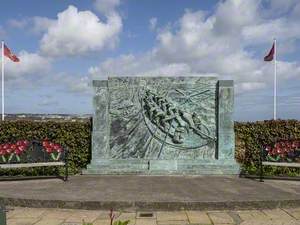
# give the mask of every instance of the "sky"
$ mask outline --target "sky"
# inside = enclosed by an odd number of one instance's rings
[[[216,76],[220,79],[233,79],[235,86],[235,106],[234,119],[240,121],[248,121],[272,119],[273,113],[273,88],[274,66],[273,62],[264,62],[263,58],[272,47],[273,37],[277,40],[278,117],[282,119],[300,119],[300,0],[226,0],[222,1],[206,0],[81,0],[28,0],[24,1],[14,0],[3,0],[1,5],[4,9],[0,15],[0,37],[6,44],[20,59],[20,63],[14,63],[5,58],[5,109],[7,113],[43,113],[88,114],[93,113],[92,99],[93,93],[91,85],[92,79],[104,79],[108,76],[188,76],[198,74],[202,76]]]

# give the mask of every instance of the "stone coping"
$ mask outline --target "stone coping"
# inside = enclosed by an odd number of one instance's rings
[[[300,206],[300,181],[266,180],[262,183],[256,180],[241,178],[234,176],[102,176],[88,176],[71,176],[69,182],[64,182],[58,179],[10,181],[0,181],[0,203],[7,205],[14,206],[48,208],[98,209],[107,210],[111,208],[118,210],[194,210],[253,209],[276,208],[283,207],[287,208]]]

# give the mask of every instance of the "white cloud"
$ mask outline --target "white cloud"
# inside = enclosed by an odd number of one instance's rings
[[[48,17],[36,17],[38,16],[34,17],[33,16],[32,21],[33,25],[32,28],[31,28],[34,33],[39,33],[46,32],[51,25],[52,27],[55,23],[55,20],[47,18]]]
[[[165,64],[155,60],[153,53],[149,53],[142,56],[127,55],[123,55],[116,59],[107,59],[97,67],[98,66],[89,68],[89,73],[93,79],[104,79],[110,76],[137,76],[141,75],[146,76],[155,76],[159,75],[170,76],[178,76],[184,74],[191,74],[190,68],[187,64],[181,63],[177,63]]]
[[[53,99],[50,97],[45,97],[43,98],[42,99],[42,100],[38,102],[38,105],[43,107],[45,106],[49,106],[58,105],[59,102],[55,99]]]
[[[261,19],[260,14],[260,0],[229,0],[220,2],[215,13],[212,17],[216,18],[216,21],[213,28],[215,32],[219,33],[223,36],[227,34],[238,34],[243,27],[260,22]]]
[[[285,1],[279,0],[267,0],[267,3],[269,3],[269,8],[270,9],[266,10],[266,15],[271,17],[273,16],[274,18],[274,14],[278,16],[280,16],[283,14],[288,12],[292,9],[296,7],[297,3],[299,3],[299,1],[297,0],[283,0]],[[276,13],[276,14],[274,13],[275,11]]]
[[[27,30],[35,34],[40,34],[46,31],[49,27],[51,25],[55,22],[55,20],[44,17],[34,16],[36,17],[17,19],[9,19],[7,23],[10,27],[17,29],[20,29]]]
[[[112,13],[107,16],[107,22],[103,23],[95,14],[90,11],[79,11],[75,6],[69,6],[65,11],[58,13],[57,20],[47,24],[47,31],[43,36],[40,43],[40,47],[43,54],[51,56],[68,56],[84,54],[93,51],[99,51],[105,48],[114,48],[118,41],[118,36],[122,28],[122,21],[120,16],[116,13]]]
[[[104,14],[110,14],[115,12],[115,8],[120,5],[120,0],[96,0],[94,3],[95,8],[100,12]]]
[[[77,80],[72,77],[70,81],[69,81],[67,85],[70,91],[75,92],[91,93],[92,89],[91,91],[90,81],[88,77],[86,76],[82,77],[77,79]]]
[[[93,90],[92,89],[90,80],[88,76],[83,76],[79,74],[72,74],[65,72],[61,72],[59,73],[54,75],[51,80],[52,83],[58,83],[60,84],[60,88],[63,88],[64,93],[65,92],[86,94],[91,94]]]
[[[269,18],[260,0],[254,1],[229,0],[220,2],[214,12],[210,14],[201,10],[193,12],[187,10],[180,19],[174,23],[177,26],[169,26],[158,32],[157,39],[158,43],[153,49],[141,55],[123,55],[116,58],[107,59],[98,66],[91,67],[89,71],[93,79],[116,75],[175,75],[206,74],[213,74],[219,76],[220,79],[234,79],[237,88],[236,92],[240,94],[244,92],[252,92],[270,87],[273,85],[273,67],[272,63],[263,62],[263,55],[258,57],[253,54],[253,50],[249,51],[248,47],[264,46],[268,52],[272,39],[269,34],[280,37],[284,37],[279,42],[281,46],[293,45],[295,39],[300,39],[300,30],[296,28],[300,26],[300,20],[287,15],[276,19]],[[292,62],[278,61],[278,78],[280,82],[288,80],[293,78],[298,79],[296,74],[300,74],[300,67],[299,63]],[[271,9],[267,9],[269,14]]]
[[[156,17],[152,17],[149,21],[149,28],[152,32],[153,31],[156,29],[157,23],[157,18]]]
[[[40,54],[34,53],[30,53],[26,51],[22,51],[17,54],[17,55],[20,60],[20,62],[12,62],[10,59],[6,58],[5,61],[5,75],[6,79],[10,80],[19,79],[26,76],[35,77],[43,75],[49,71],[51,67],[51,63],[49,59],[39,55]]]
[[[21,29],[27,26],[29,21],[28,18],[23,18],[25,19],[9,19],[8,22],[7,22],[10,27]]]
[[[296,38],[300,38],[300,31],[298,28],[300,24],[300,21],[294,21],[287,18],[281,18],[273,20],[263,22],[265,23],[257,24],[245,27],[242,31],[243,38],[249,43],[256,43],[256,44],[269,42],[273,39],[271,38],[276,38],[282,42]]]
[[[261,89],[266,87],[266,84],[263,82],[242,82],[242,84],[241,82],[237,88],[238,92],[240,90],[242,90],[242,92],[246,91],[250,91],[258,89]]]

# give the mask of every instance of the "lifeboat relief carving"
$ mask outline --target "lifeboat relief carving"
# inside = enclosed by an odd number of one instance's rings
[[[193,82],[187,83],[185,79],[179,81],[170,79],[158,80],[152,80],[140,80],[138,84],[131,85],[127,82],[125,87],[124,82],[117,88],[111,88],[109,91],[110,95],[111,135],[110,147],[114,158],[134,158],[157,159],[194,159],[213,158],[215,153],[216,139],[215,100],[215,92],[216,80],[212,79],[194,79]]]

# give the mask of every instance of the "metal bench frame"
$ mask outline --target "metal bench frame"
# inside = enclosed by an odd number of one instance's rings
[[[63,179],[63,181],[68,181],[68,149],[63,147],[64,153],[65,158],[64,161],[48,162],[43,162],[25,163],[10,163],[0,164],[0,169],[6,169],[23,168],[38,167],[57,166],[64,166],[65,168],[65,173]],[[40,142],[36,141],[32,141],[32,145],[33,143],[37,144],[40,144]]]

